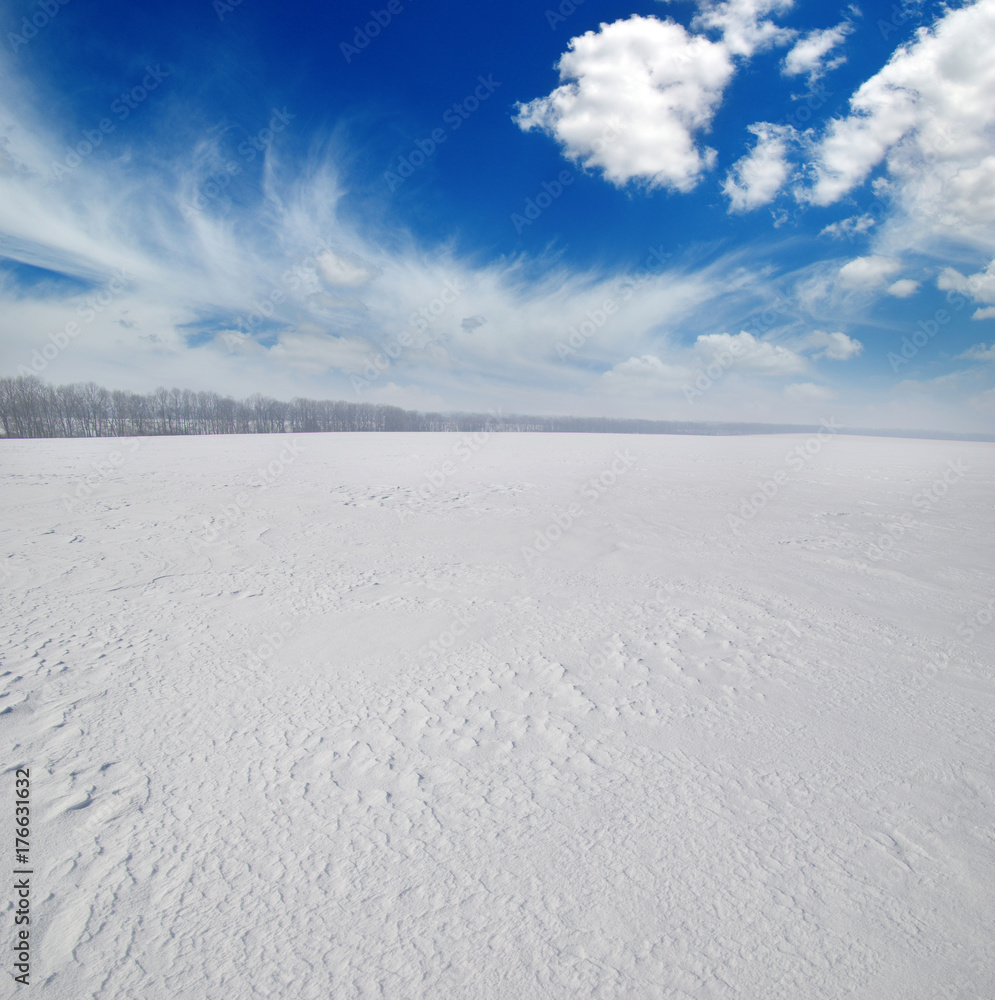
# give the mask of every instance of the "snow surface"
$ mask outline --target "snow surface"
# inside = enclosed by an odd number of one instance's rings
[[[995,996],[993,841],[995,445],[806,435],[722,438],[571,435],[336,434],[332,435],[0,442],[3,727],[11,754],[5,801],[13,802],[13,767],[30,765],[34,779],[34,978],[45,998],[397,998],[918,998]],[[728,523],[761,484],[774,492],[752,519]]]

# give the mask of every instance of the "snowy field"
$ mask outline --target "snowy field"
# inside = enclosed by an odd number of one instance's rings
[[[0,442],[3,731],[8,748],[4,801],[13,802],[14,767],[30,767],[33,780],[33,993],[55,1000],[246,1000],[251,997],[524,1000],[528,998],[986,998],[995,997],[995,625],[995,445],[824,435],[727,438],[485,434],[378,434]]]

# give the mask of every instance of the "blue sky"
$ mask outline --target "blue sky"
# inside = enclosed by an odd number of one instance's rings
[[[852,426],[991,431],[995,411],[995,65],[995,3],[847,5],[761,1],[470,5],[409,0],[328,6],[199,0],[154,6],[38,0],[5,4],[0,28],[0,372],[145,390],[158,385],[385,402],[415,408],[756,421],[836,420]]]

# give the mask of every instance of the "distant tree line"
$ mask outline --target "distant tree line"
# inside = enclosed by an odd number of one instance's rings
[[[468,432],[485,430],[529,432],[681,434],[710,434],[803,433],[821,429],[812,425],[726,423],[467,413],[424,413],[381,404],[295,398],[288,403],[257,394],[241,400],[211,392],[160,388],[146,394],[107,389],[92,382],[52,386],[35,376],[0,377],[0,432],[7,438],[104,437],[172,435],[395,431]],[[990,435],[840,429],[841,433],[885,434],[896,436],[994,440]]]
[[[544,417],[464,413],[453,414],[423,413],[381,404],[296,398],[286,402],[256,394],[242,400],[212,392],[159,388],[147,394],[118,390],[111,391],[92,382],[52,386],[35,376],[0,377],[0,429],[7,438],[79,437],[277,433],[405,431],[476,431],[480,430],[642,433],[666,432],[715,433],[716,424],[564,417]]]
[[[417,416],[396,407],[373,404],[294,399],[288,403],[256,394],[243,401],[213,392],[160,388],[146,394],[120,390],[110,391],[92,382],[53,386],[43,382],[36,376],[0,377],[0,430],[10,438],[180,435],[437,429],[433,426],[412,425]]]

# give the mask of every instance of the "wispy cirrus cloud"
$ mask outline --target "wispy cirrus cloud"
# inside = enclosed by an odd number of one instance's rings
[[[5,107],[5,158],[0,180],[0,230],[7,259],[96,285],[124,266],[131,277],[126,288],[42,374],[56,380],[96,377],[111,369],[118,384],[142,389],[152,381],[216,388],[356,397],[352,377],[363,373],[375,357],[391,359],[362,397],[415,404],[450,399],[469,404],[480,392],[527,407],[536,391],[570,409],[599,408],[588,391],[602,369],[648,343],[665,350],[670,333],[699,315],[704,304],[741,303],[745,286],[763,287],[763,274],[746,272],[734,255],[701,267],[679,261],[630,281],[623,270],[580,270],[520,255],[481,262],[448,243],[426,247],[399,227],[351,222],[342,208],[349,195],[333,151],[312,153],[304,163],[284,159],[276,141],[260,153],[259,171],[244,170],[210,198],[203,194],[232,156],[221,133],[171,133],[170,143],[122,157],[90,157],[69,176],[57,181],[46,168],[60,147],[41,110],[23,96]],[[75,297],[36,285],[33,292],[9,289],[3,318],[7,367],[28,363],[45,330],[60,329],[77,305]],[[613,311],[576,363],[563,364],[554,347],[609,302]]]

